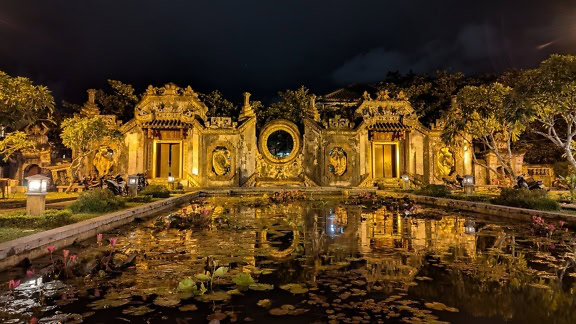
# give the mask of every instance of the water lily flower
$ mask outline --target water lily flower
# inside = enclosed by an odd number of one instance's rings
[[[63,251],[63,255],[65,260],[68,259],[69,253],[71,251],[64,249]]]
[[[9,289],[12,291],[17,288],[20,284],[21,282],[20,280],[14,281],[15,280],[10,280],[9,285]]]
[[[28,269],[26,272],[26,277],[30,277],[34,275],[35,274],[35,270],[33,269]]]
[[[47,247],[47,249],[50,253],[51,254],[54,252],[55,248],[55,246],[53,245],[51,245]]]
[[[109,241],[112,246],[115,246],[117,242],[118,238],[116,237],[112,238],[110,238]]]
[[[560,221],[559,223],[560,227],[562,227],[566,224],[565,223],[564,221]]]
[[[70,263],[72,263],[77,259],[77,255],[70,255],[69,259]]]
[[[33,317],[31,318],[29,323],[32,324],[36,324],[38,323],[38,319],[35,317]]]
[[[99,233],[101,234],[97,234],[97,244],[100,245],[102,244],[103,234]]]
[[[555,226],[551,224],[551,225],[548,226],[548,230],[550,231],[554,231],[555,230]]]

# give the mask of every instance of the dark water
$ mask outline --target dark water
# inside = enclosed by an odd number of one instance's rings
[[[556,237],[535,236],[530,229],[530,224],[498,220],[477,215],[419,207],[417,216],[406,217],[382,209],[374,210],[345,204],[342,200],[329,199],[254,207],[239,199],[211,198],[209,202],[215,209],[215,215],[229,215],[234,228],[203,230],[156,230],[151,220],[125,227],[114,233],[105,233],[104,238],[118,237],[118,261],[137,253],[135,265],[120,272],[44,282],[38,275],[52,267],[48,257],[34,263],[38,273],[27,280],[11,294],[5,290],[0,297],[2,323],[28,323],[33,316],[44,322],[125,323],[194,323],[211,322],[302,323],[306,322],[353,323],[399,322],[413,323],[441,321],[457,323],[576,323],[576,292],[574,268],[566,266],[574,256],[567,243]],[[229,267],[229,272],[215,279],[204,295],[193,297],[178,290],[179,281],[221,266]],[[96,252],[111,248],[96,246],[95,239],[70,249],[82,263]],[[249,273],[255,282],[254,289],[238,290],[233,280],[240,272]],[[21,268],[1,275],[4,282],[21,274]],[[564,240],[572,233],[564,233]]]

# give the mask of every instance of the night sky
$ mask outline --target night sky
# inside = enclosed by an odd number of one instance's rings
[[[315,93],[323,94],[349,83],[382,80],[388,71],[430,72],[442,67],[470,74],[500,72],[509,68],[533,67],[551,53],[576,53],[576,0],[437,0],[364,1],[360,0],[269,0],[263,1],[185,0],[0,0],[0,69],[12,75],[25,76],[51,87],[57,100],[84,101],[86,88],[105,88],[106,79],[114,79],[133,84],[140,93],[149,84],[160,86],[168,82],[174,82],[181,86],[190,85],[198,91],[222,90],[227,97],[241,101],[241,91],[251,91],[254,99],[269,100],[280,90],[306,85]]]

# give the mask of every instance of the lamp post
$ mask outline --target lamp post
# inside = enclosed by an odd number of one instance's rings
[[[468,195],[472,195],[474,194],[475,186],[474,176],[470,175],[465,175],[462,181],[462,186],[463,184],[465,194]]]
[[[410,185],[410,180],[409,175],[405,174],[404,173],[401,177],[402,183],[402,189],[406,190],[409,189]]]
[[[136,175],[129,175],[128,178],[128,195],[131,197],[135,197],[137,196],[138,188],[138,181],[139,177]]]
[[[45,211],[45,199],[47,194],[47,190],[49,178],[45,176],[37,174],[37,175],[26,177],[27,183],[27,190],[26,194],[27,196],[26,211],[28,215],[33,216],[38,216],[42,215]]]
[[[174,177],[170,175],[169,177],[168,175],[168,183],[170,184],[171,190],[174,190],[174,185],[175,179]]]

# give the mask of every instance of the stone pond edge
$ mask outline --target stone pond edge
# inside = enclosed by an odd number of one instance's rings
[[[27,258],[31,260],[42,256],[48,254],[47,246],[54,245],[56,249],[60,249],[73,244],[73,243],[96,237],[96,235],[129,223],[138,218],[144,218],[152,216],[161,212],[169,210],[186,203],[199,196],[201,192],[195,191],[184,195],[161,200],[144,205],[118,211],[76,223],[52,229],[6,242],[0,243],[0,271],[5,270],[17,265]]]
[[[576,225],[576,216],[568,214],[557,212],[544,211],[498,205],[487,203],[468,201],[417,195],[406,193],[383,191],[378,190],[378,194],[384,196],[390,196],[398,198],[406,197],[413,200],[417,203],[450,209],[467,211],[494,216],[502,217],[532,222],[532,216],[538,216],[548,220],[563,221],[572,225]]]

